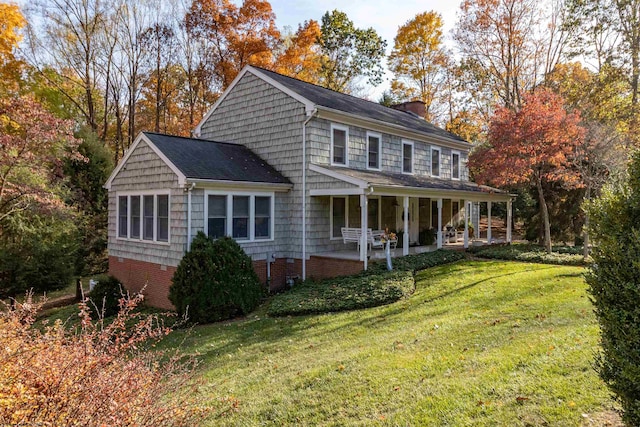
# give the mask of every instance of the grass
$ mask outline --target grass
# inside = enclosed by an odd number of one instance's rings
[[[175,331],[161,346],[177,347],[200,356],[203,400],[215,413],[206,425],[238,426],[323,425],[377,425],[524,426],[529,425],[580,426],[584,421],[583,414],[598,414],[613,407],[608,392],[591,367],[598,340],[598,329],[586,291],[581,268],[499,261],[467,261],[422,271],[416,275],[416,291],[410,298],[385,306],[356,311],[296,317],[268,318],[264,307],[245,319],[196,327],[190,333]]]

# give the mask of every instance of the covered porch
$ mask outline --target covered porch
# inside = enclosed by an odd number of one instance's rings
[[[328,208],[325,215],[329,216],[329,238],[332,244],[324,248],[318,246],[310,255],[332,258],[363,261],[365,270],[369,261],[384,257],[384,251],[380,245],[372,245],[370,241],[372,232],[384,230],[397,236],[397,245],[391,256],[403,256],[445,248],[466,248],[472,244],[490,244],[496,242],[511,242],[511,196],[499,190],[468,182],[436,180],[428,177],[397,177],[386,174],[347,169],[339,170],[315,167],[315,171],[337,178],[343,177],[351,185],[344,188],[318,188],[310,191],[311,198],[321,199],[322,205]],[[504,204],[502,223],[507,232],[497,238],[493,231],[493,223],[496,219],[492,214],[492,209],[498,204]],[[343,236],[344,228],[359,229],[360,242],[347,241]],[[480,237],[480,206],[486,213],[486,227]]]

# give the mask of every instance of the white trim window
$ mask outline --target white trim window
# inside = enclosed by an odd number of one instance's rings
[[[158,243],[169,243],[170,239],[170,196],[168,191],[143,191],[134,193],[118,193],[117,198],[117,210],[118,214],[117,231],[117,238],[122,239],[151,242]]]
[[[402,141],[402,173],[407,174],[413,174],[414,170],[414,146],[413,142],[407,141]]]
[[[461,160],[460,152],[458,151],[452,151],[451,154],[451,176],[453,180],[460,180],[461,176],[461,163],[460,158]]]
[[[233,192],[205,191],[205,233],[209,236],[215,238],[230,236],[239,242],[262,241],[274,240],[274,233],[275,203],[274,193]]]
[[[367,169],[380,170],[381,164],[382,143],[381,142],[382,139],[380,134],[369,132],[367,132]]]
[[[335,124],[331,124],[331,148],[330,152],[331,160],[331,165],[340,166],[348,166],[348,155],[349,133],[348,127]]]
[[[337,239],[342,238],[342,234],[341,227],[347,227],[348,217],[348,207],[347,196],[332,196],[330,205],[330,237],[333,239]]]
[[[440,177],[440,171],[441,159],[440,161],[441,153],[441,149],[438,147],[433,147],[432,145],[431,150],[431,176],[436,177]]]

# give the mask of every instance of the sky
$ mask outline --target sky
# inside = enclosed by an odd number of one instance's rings
[[[306,20],[313,19],[320,22],[323,13],[337,9],[346,13],[357,28],[367,28],[372,27],[387,43],[387,55],[390,51],[398,28],[419,13],[427,11],[437,11],[443,18],[445,37],[449,38],[449,33],[456,21],[456,15],[462,0],[404,0],[400,1],[386,0],[269,0],[276,17],[276,22],[279,29],[289,26],[294,32],[298,25]],[[384,91],[389,88],[390,75],[387,71],[384,83],[370,91],[367,97],[376,101]]]

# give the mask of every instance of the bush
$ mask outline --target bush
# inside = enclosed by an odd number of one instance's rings
[[[419,244],[424,246],[433,245],[436,239],[436,230],[432,228],[428,228],[423,230],[419,232]]]
[[[408,296],[414,292],[415,288],[414,272],[428,268],[457,261],[465,257],[464,253],[449,251],[439,250],[432,252],[407,256],[393,260],[394,271],[388,272],[385,263],[377,263],[370,265],[368,270],[357,275],[327,279],[320,281],[308,280],[295,286],[292,290],[274,297],[268,309],[268,314],[275,316],[333,312],[373,307],[392,303]]]
[[[268,314],[274,316],[296,315],[344,311],[378,306],[392,303],[413,293],[415,289],[415,283],[412,272],[400,271],[395,271],[374,275],[361,275],[328,279],[321,281],[308,280],[296,286],[293,290],[275,297],[268,308]]]
[[[529,245],[513,244],[511,245],[495,245],[472,247],[468,247],[468,252],[482,258],[519,261],[559,265],[572,265],[577,266],[584,265],[584,258],[581,254],[581,248],[576,248],[564,247],[554,248],[554,252],[548,254],[541,246]]]
[[[118,313],[120,299],[124,297],[124,292],[120,283],[115,277],[107,275],[100,275],[95,278],[97,283],[89,295],[91,301],[92,315],[93,318],[106,317],[112,316]]]
[[[638,302],[640,298],[640,152],[635,152],[629,168],[629,175],[627,181],[619,185],[610,187],[604,190],[602,196],[587,206],[591,220],[589,232],[597,245],[592,252],[594,262],[586,278],[595,308],[596,315],[600,325],[602,352],[597,356],[596,367],[601,377],[621,403],[624,421],[627,425],[640,426],[640,306]]]
[[[135,307],[142,299],[141,294],[128,300],[115,319],[108,324],[91,320],[86,301],[80,304],[80,325],[77,330],[66,329],[60,320],[44,327],[34,325],[34,318],[42,304],[34,304],[29,294],[24,303],[0,311],[0,394],[2,402],[0,406],[0,425],[31,426],[150,426],[173,426],[196,425],[204,418],[204,411],[200,409],[192,385],[195,362],[191,357],[181,362],[181,354],[142,351],[144,344],[156,341],[171,332],[157,315],[143,316],[134,314]],[[131,329],[125,326],[135,322]]]
[[[169,293],[169,298],[181,316],[186,314],[191,322],[205,323],[227,319],[253,311],[259,304],[264,295],[264,291],[254,270],[251,260],[231,237],[220,238],[214,241],[200,231],[192,242],[190,251],[186,253],[178,266],[173,278]]]

